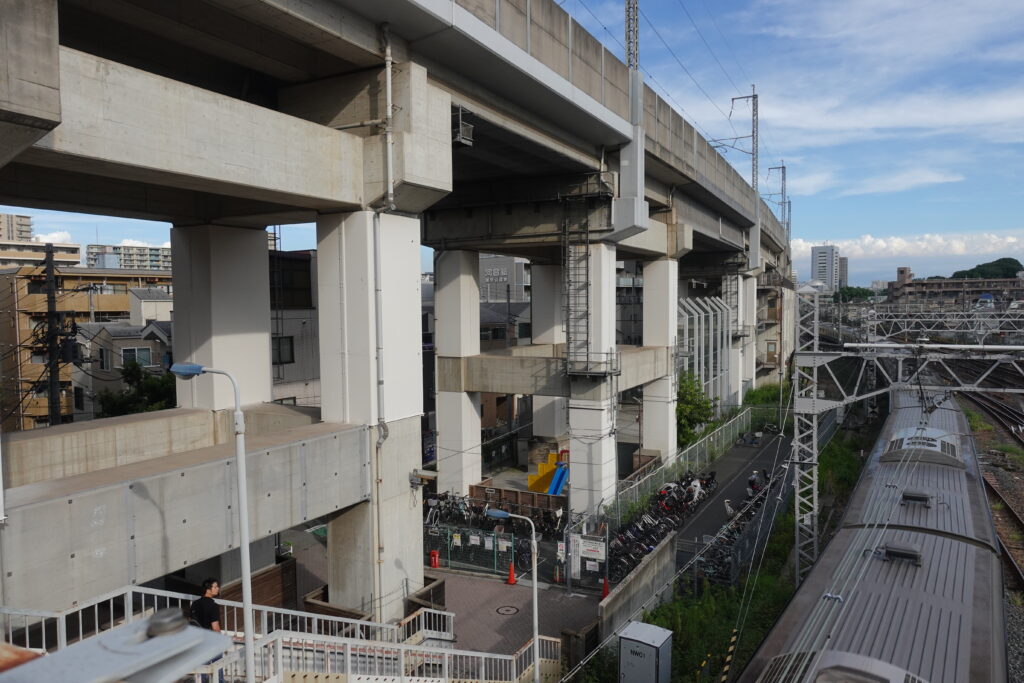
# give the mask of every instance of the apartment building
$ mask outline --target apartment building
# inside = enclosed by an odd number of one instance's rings
[[[21,266],[32,266],[41,264],[45,257],[45,244],[40,242],[0,239],[0,267]],[[79,265],[81,260],[81,245],[57,243],[53,245],[55,263],[60,267],[70,268]]]
[[[31,241],[33,231],[32,222],[32,218],[29,216],[9,214],[0,214],[0,240],[9,241],[18,241],[20,242]]]
[[[0,268],[0,373],[2,390],[0,394],[1,428],[5,431],[27,430],[49,425],[48,350],[46,339],[47,317],[47,293],[45,271],[42,265]],[[62,354],[59,373],[61,422],[73,422],[76,413],[72,376],[77,363],[82,357],[74,338],[78,324],[129,319],[132,308],[130,290],[134,288],[156,288],[171,292],[171,274],[163,271],[73,268],[58,266],[56,272],[56,297]]]
[[[156,270],[171,271],[171,251],[170,247],[88,244],[87,249],[87,266],[92,267]]]

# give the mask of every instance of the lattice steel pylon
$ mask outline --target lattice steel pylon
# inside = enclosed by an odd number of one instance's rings
[[[818,381],[819,327],[820,321],[819,292],[810,288],[796,292],[797,307],[794,364],[794,428],[791,463],[794,468],[795,514],[796,584],[800,583],[816,561],[818,553],[818,411],[815,404],[818,398]]]
[[[639,67],[639,58],[638,54],[639,44],[639,17],[638,0],[626,0],[625,7],[625,28],[627,67],[632,70],[637,70]]]
[[[914,388],[924,396],[926,392],[948,396],[951,391],[1024,394],[1024,346],[927,343],[923,340],[907,343],[877,342],[876,332],[884,339],[885,331],[870,318],[862,331],[873,341],[844,343],[841,350],[821,348],[819,340],[823,326],[839,330],[847,329],[844,318],[831,310],[823,311],[819,293],[811,287],[797,290],[796,349],[794,356],[794,429],[791,464],[794,468],[795,512],[796,579],[799,584],[810,571],[818,556],[818,462],[820,415],[866,400],[870,411],[876,398],[898,388]],[[860,362],[854,370],[836,371],[839,363],[848,363],[852,358]],[[949,362],[958,360],[970,361],[965,368]],[[1004,374],[997,380],[997,370]],[[822,322],[826,319],[833,320],[827,325]]]

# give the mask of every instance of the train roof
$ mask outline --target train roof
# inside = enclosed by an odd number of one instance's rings
[[[963,436],[967,426],[955,404],[944,403],[921,425],[920,399],[910,391],[895,395],[891,414],[873,450],[839,529],[740,680],[766,682],[828,681],[961,682],[1005,679],[1001,564],[971,441]]]

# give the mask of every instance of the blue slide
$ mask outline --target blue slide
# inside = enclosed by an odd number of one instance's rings
[[[551,495],[561,495],[563,489],[568,479],[568,468],[567,463],[558,463],[556,472],[553,477],[547,493]]]

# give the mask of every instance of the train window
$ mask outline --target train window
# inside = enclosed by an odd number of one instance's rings
[[[904,440],[901,438],[891,440],[888,446],[887,451],[896,451],[902,449]]]
[[[950,456],[950,457],[957,458],[957,450],[955,445],[946,441],[942,441],[940,444],[943,453]]]

